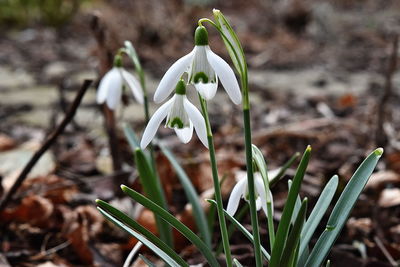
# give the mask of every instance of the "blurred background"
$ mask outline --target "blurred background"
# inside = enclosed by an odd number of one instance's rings
[[[398,70],[400,22],[400,2],[396,0],[283,0],[230,0],[131,0],[0,0],[0,196],[11,187],[18,174],[46,136],[60,121],[84,79],[93,79],[96,83],[85,96],[76,116],[65,132],[37,164],[6,210],[0,212],[0,266],[120,266],[136,241],[106,222],[95,208],[94,199],[102,198],[129,212],[150,229],[155,229],[151,213],[139,208],[115,191],[116,176],[123,175],[130,186],[140,190],[131,150],[120,129],[118,133],[123,165],[119,172],[113,170],[102,113],[95,101],[96,86],[100,78],[111,66],[113,56],[126,39],[133,43],[142,62],[151,99],[159,80],[171,64],[193,49],[193,33],[200,18],[212,18],[212,8],[220,9],[229,20],[239,36],[248,60],[252,111],[253,142],[261,148],[271,169],[279,167],[297,151],[302,152],[309,143],[314,152],[302,190],[302,196],[309,196],[312,205],[327,180],[334,174],[340,174],[342,189],[363,158],[375,147],[384,146],[385,153],[331,254],[332,266],[398,266],[400,258],[400,74]],[[216,98],[210,102],[211,119],[216,140],[220,175],[227,177],[223,195],[227,198],[238,174],[245,166],[240,108],[232,104],[221,87]],[[212,184],[208,155],[196,138],[187,145],[181,145],[171,130],[161,127],[159,133],[182,162],[199,194],[205,197]],[[163,156],[157,154],[162,181],[172,212],[190,226],[195,226],[186,199],[171,167]],[[133,100],[129,91],[124,98],[125,105],[116,111],[117,128],[128,122],[140,136],[145,126],[143,108]],[[252,264],[252,247],[238,235],[233,237],[233,252],[242,263]],[[231,63],[219,34],[209,26],[210,48]],[[188,261],[198,263],[203,260],[184,239],[178,237],[179,249]],[[287,190],[286,182],[282,182],[273,190],[277,210],[283,207]],[[124,58],[124,66],[133,71],[133,65],[128,58]],[[244,218],[244,224],[250,228],[250,218]],[[158,107],[151,102],[151,111]],[[266,228],[262,233],[266,242]],[[194,93],[190,99],[196,101]]]

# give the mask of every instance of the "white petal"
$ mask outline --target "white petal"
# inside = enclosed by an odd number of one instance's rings
[[[255,184],[255,188],[256,192],[259,196],[259,198],[261,202],[261,206],[265,214],[267,215],[267,205],[266,207],[267,202],[265,190],[264,183],[261,177],[256,177],[256,175],[254,180]],[[271,194],[271,198],[272,200],[272,196]]]
[[[189,142],[191,140],[193,133],[193,124],[194,123],[190,122],[190,126],[182,129],[174,128],[175,131],[178,137],[181,141],[181,142],[185,144]]]
[[[234,216],[238,208],[241,197],[245,194],[246,189],[247,185],[247,178],[243,178],[245,179],[241,179],[234,187],[229,198],[227,208],[226,210],[229,215]]]
[[[105,102],[109,91],[117,85],[118,85],[118,80],[120,80],[120,76],[118,71],[117,68],[113,68],[105,74],[101,80],[97,91],[97,104],[101,104]]]
[[[227,62],[226,62],[220,57],[211,51],[211,49],[207,49],[207,58],[210,64],[213,68],[220,80],[225,89],[232,101],[236,104],[241,104],[241,92],[237,80],[233,71]]]
[[[122,77],[119,72],[118,75],[118,80],[117,78],[111,82],[107,95],[107,97],[106,102],[108,107],[113,110],[118,106],[121,100],[122,94]]]
[[[256,210],[259,211],[260,210],[262,205],[261,200],[261,199],[259,196],[256,200]]]
[[[172,65],[167,71],[164,75],[159,84],[155,92],[154,96],[154,100],[157,104],[161,102],[174,90],[177,83],[181,77],[184,72],[187,71],[189,67],[194,54],[194,49],[192,52],[181,58]]]
[[[143,91],[140,84],[137,80],[132,74],[125,70],[121,68],[121,73],[124,80],[126,84],[131,90],[136,100],[141,104],[143,104],[144,101],[143,96]]]
[[[204,83],[200,82],[196,84],[194,84],[196,89],[200,94],[201,96],[207,100],[208,100],[212,99],[215,95],[217,90],[218,84],[219,83]]]
[[[150,119],[148,124],[142,136],[142,139],[140,145],[142,149],[145,149],[154,137],[158,128],[162,121],[167,115],[169,111],[175,97],[172,97],[172,98],[161,106],[153,115]]]
[[[195,132],[196,130],[197,135],[204,146],[208,148],[208,144],[206,128],[205,121],[203,116],[197,108],[185,98],[184,103],[184,107],[190,119],[194,126]]]

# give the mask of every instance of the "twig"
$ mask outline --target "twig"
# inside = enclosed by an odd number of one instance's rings
[[[384,123],[388,113],[386,108],[387,104],[393,93],[392,86],[392,78],[397,68],[397,59],[398,55],[397,54],[398,49],[399,35],[395,35],[393,40],[393,44],[387,70],[385,74],[385,80],[384,93],[378,104],[377,121],[377,126],[375,134],[375,142],[377,146],[381,147],[385,147],[388,141],[388,138],[384,130]]]
[[[381,250],[384,255],[392,266],[398,266],[397,262],[394,259],[389,252],[385,247],[381,240],[376,236],[375,235],[374,240],[376,244]]]
[[[83,84],[77,94],[73,102],[64,118],[57,128],[48,136],[46,140],[40,148],[32,157],[20,174],[13,185],[3,198],[0,203],[0,212],[4,209],[23,182],[31,170],[35,165],[41,157],[51,146],[55,142],[58,137],[64,130],[69,123],[75,115],[76,111],[79,106],[84,95],[92,82],[91,80],[85,80]]]
[[[100,62],[99,66],[99,77],[103,76],[113,65],[113,54],[111,50],[107,45],[106,38],[107,34],[107,30],[105,26],[101,22],[100,15],[94,13],[92,17],[91,24],[91,28],[93,35],[96,40],[98,48],[98,57]],[[118,139],[118,136],[116,128],[115,116],[114,111],[109,109],[107,105],[103,105],[102,109],[105,121],[105,126],[108,137],[109,147],[113,163],[113,170],[118,173],[122,168],[122,161]],[[123,183],[123,176],[121,179],[115,182],[116,188],[116,192],[120,192],[119,184]]]

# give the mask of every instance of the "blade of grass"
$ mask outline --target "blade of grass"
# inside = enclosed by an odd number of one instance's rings
[[[199,201],[199,197],[191,181],[172,153],[163,145],[159,144],[159,146],[164,155],[166,156],[174,168],[187,197],[192,206],[194,218],[197,226],[205,243],[211,248],[211,235],[208,226],[205,214],[201,206]]]
[[[222,210],[224,211],[224,215],[235,225],[235,227],[243,233],[247,239],[249,239],[253,244],[254,240],[252,234],[246,229],[233,217],[229,215],[226,211],[227,210]],[[269,261],[270,257],[269,253],[261,246],[261,250],[262,254],[267,261]],[[215,200],[208,199],[207,201],[213,205],[215,206],[216,204]]]
[[[136,148],[135,153],[135,158],[136,166],[138,170],[141,183],[144,191],[148,198],[157,204],[167,210],[167,204],[161,185],[154,172],[144,153],[140,148]],[[162,221],[162,219],[154,212],[157,228],[159,232],[161,239],[171,247],[174,247],[173,243],[172,230],[170,226]]]
[[[141,242],[150,249],[168,264],[175,267],[179,267],[180,265],[176,262],[166,253],[141,235],[137,233],[109,214],[104,210],[102,208],[98,207],[97,209],[109,220],[113,222],[113,223],[133,236]]]
[[[295,221],[292,229],[289,235],[284,249],[282,255],[279,266],[285,267],[290,265],[291,260],[293,263],[296,253],[296,248],[299,244],[301,231],[305,220],[308,201],[306,197],[302,202]]]
[[[124,123],[123,125],[123,129],[125,136],[126,137],[128,142],[130,146],[133,150],[136,150],[136,148],[140,148],[140,144],[139,140],[137,136],[133,130],[128,124]]]
[[[280,169],[278,173],[278,174],[273,177],[270,178],[270,186],[271,188],[283,177],[286,172],[286,171],[294,162],[300,155],[299,151],[298,153],[297,151]]]
[[[277,231],[274,245],[272,251],[271,256],[270,267],[275,267],[279,266],[280,261],[285,243],[289,230],[290,222],[295,204],[305,172],[309,161],[311,151],[311,147],[309,145],[305,151],[303,155],[300,163],[298,167],[291,187],[288,196]]]
[[[342,229],[350,213],[369,178],[376,166],[379,159],[383,153],[383,148],[378,148],[371,153],[361,164],[356,171],[346,186],[339,198],[328,220],[325,231],[320,236],[307,261],[305,266],[309,267],[316,266],[320,266],[324,261]]]
[[[111,215],[123,223],[142,235],[146,238],[151,242],[161,249],[182,266],[189,266],[175,251],[164,242],[144,227],[131,218],[127,215],[103,200],[98,199],[96,202],[100,208],[104,210]]]
[[[215,266],[219,266],[219,264],[208,246],[194,233],[185,225],[178,220],[172,215],[167,211],[155,203],[139,193],[135,191],[124,185],[120,186],[124,192],[131,198],[147,208],[155,213],[159,216],[166,222],[175,228],[180,232],[190,241],[194,244],[205,257],[210,265],[210,266],[214,267]]]
[[[248,213],[249,211],[249,205],[244,205],[239,211],[236,215],[236,220],[239,221],[244,217],[244,215]],[[232,224],[228,226],[228,234],[229,238],[231,237],[235,229],[236,228],[234,224]],[[217,256],[221,254],[223,250],[223,246],[222,242],[219,242],[218,246],[215,253]],[[212,204],[211,207],[215,208],[214,204],[213,206]]]
[[[235,257],[233,260],[234,265],[237,267],[243,267],[243,266]]]
[[[338,184],[338,176],[334,175],[329,181],[324,188],[319,198],[307,220],[303,228],[301,235],[302,237],[300,243],[300,247],[299,254],[301,255],[303,254],[317,227],[322,219],[332,200],[336,191]]]

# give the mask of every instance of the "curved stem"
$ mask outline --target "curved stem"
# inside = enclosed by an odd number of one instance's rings
[[[229,242],[229,237],[224,214],[223,209],[222,197],[221,193],[217,167],[213,137],[211,128],[208,114],[207,103],[205,99],[200,96],[199,93],[199,98],[202,110],[206,125],[207,135],[212,171],[213,180],[215,192],[215,197],[217,205],[217,212],[219,220],[220,227],[223,245],[226,259],[226,263],[228,267],[232,267],[232,260]]]

